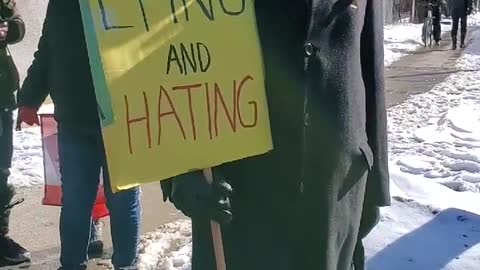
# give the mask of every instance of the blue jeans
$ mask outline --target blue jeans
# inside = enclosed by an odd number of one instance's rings
[[[140,190],[137,188],[113,194],[111,190],[102,137],[99,129],[94,132],[87,132],[63,128],[59,124],[58,135],[59,159],[63,194],[60,221],[61,254],[60,259],[63,269],[86,269],[88,258],[87,252],[90,234],[91,216],[97,193],[100,174],[103,170],[104,183],[107,205],[110,213],[111,229],[114,253],[112,259],[115,270],[134,266],[136,262],[139,233],[141,204],[140,203]]]

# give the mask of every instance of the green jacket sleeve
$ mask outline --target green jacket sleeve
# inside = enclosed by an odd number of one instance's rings
[[[0,15],[3,21],[7,22],[9,30],[6,39],[6,44],[14,44],[20,42],[24,38],[25,32],[25,25],[17,9],[15,0],[1,0],[1,4]]]

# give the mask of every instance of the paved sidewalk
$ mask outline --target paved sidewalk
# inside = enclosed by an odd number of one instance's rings
[[[409,96],[426,92],[433,88],[436,85],[443,81],[451,74],[456,71],[455,66],[456,60],[462,55],[462,50],[458,49],[454,51],[450,50],[451,44],[451,40],[450,33],[445,33],[442,38],[441,47],[422,48],[410,55],[405,56],[398,61],[394,63],[387,68],[385,73],[386,83],[387,105],[388,107],[399,104],[406,100]],[[469,43],[471,39],[470,34],[477,29],[470,26],[466,42]]]
[[[58,224],[59,218],[59,207],[49,207],[40,205],[43,194],[43,187],[34,187],[36,188],[23,189],[19,190],[19,196],[25,198],[25,202],[14,208],[12,215],[11,236],[31,251],[32,257],[32,264],[28,267],[23,267],[35,270],[55,270],[58,268],[59,244]],[[185,217],[173,208],[170,203],[164,203],[162,200],[162,195],[159,183],[142,186],[142,233],[152,231],[162,225],[168,223]],[[104,232],[104,238],[106,246],[106,253],[103,257],[107,259],[111,256],[111,243],[109,223],[107,217]],[[108,268],[102,265],[106,260],[96,259],[91,262],[89,269],[95,270],[106,269]],[[19,269],[19,267],[0,267],[1,270],[12,269]]]

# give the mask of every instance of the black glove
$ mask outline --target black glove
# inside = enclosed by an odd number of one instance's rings
[[[233,192],[232,188],[223,178],[218,171],[213,171],[214,180],[212,184],[207,183],[202,171],[195,171],[172,178],[172,179],[161,181],[161,185],[164,201],[170,200],[175,206],[179,210],[187,216],[191,218],[204,218],[214,220],[222,224],[227,224],[231,222],[232,216],[230,201],[230,197]]]

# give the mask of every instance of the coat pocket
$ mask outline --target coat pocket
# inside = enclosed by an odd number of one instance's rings
[[[367,144],[366,144],[359,147],[362,154],[368,166],[369,171],[371,171],[373,167],[374,163],[374,157],[373,152],[369,145]]]
[[[364,181],[367,177],[373,166],[373,153],[371,149],[368,145],[361,145],[352,152],[350,157],[351,161],[350,165],[343,179],[341,179],[342,183],[339,190],[338,196],[338,200],[343,199],[348,193],[352,192],[357,193],[358,188],[355,188],[360,181]],[[363,198],[363,195],[360,196]]]

